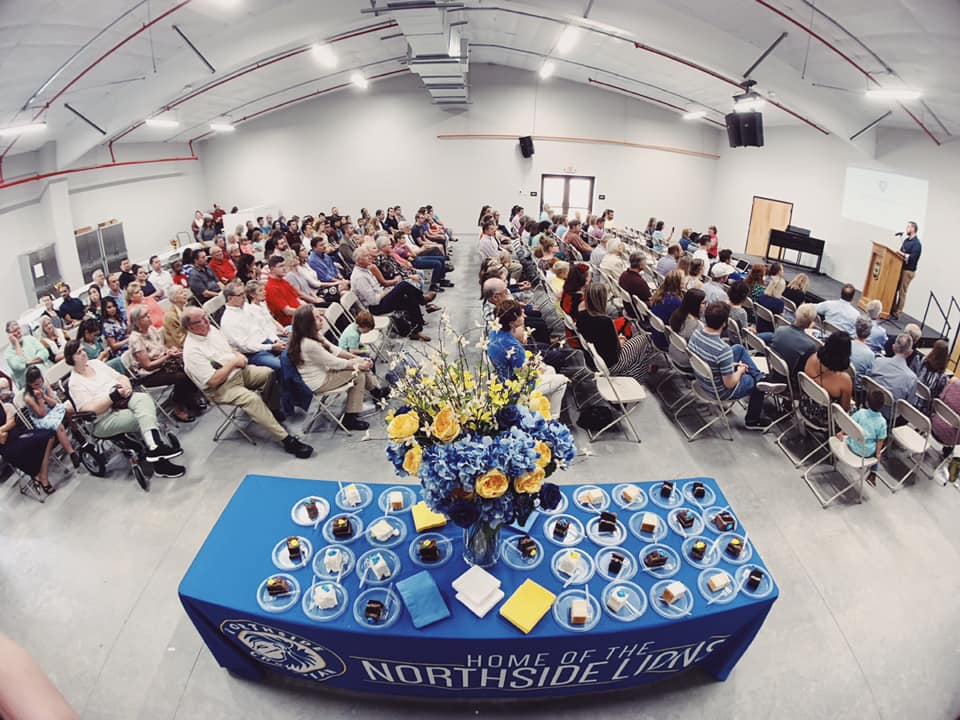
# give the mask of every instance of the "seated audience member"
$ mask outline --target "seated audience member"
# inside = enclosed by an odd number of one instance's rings
[[[706,303],[719,302],[729,303],[728,289],[724,284],[730,275],[723,269],[719,275],[711,271],[723,262],[718,262],[707,276],[701,287],[705,295]]]
[[[606,255],[602,259],[599,267],[613,277],[619,278],[628,268],[628,251],[626,245],[619,239],[614,236],[608,236]]]
[[[655,248],[667,246],[671,241],[675,232],[675,227],[672,227],[669,236],[664,229],[664,221],[658,220],[655,226],[652,238]]]
[[[779,263],[772,263],[771,270],[772,274],[760,297],[754,300],[756,304],[764,307],[775,315],[782,315],[784,310],[784,303],[781,296],[786,283],[780,275],[782,269]],[[775,328],[769,323],[763,320],[758,316],[757,321],[757,330],[761,332],[772,332]]]
[[[100,292],[101,296],[108,294],[109,289],[107,280],[103,270],[98,268],[93,271],[92,276],[92,286],[90,287],[96,286]]]
[[[701,325],[701,311],[706,307],[705,294],[702,289],[691,289],[684,294],[681,304],[671,315],[668,322],[671,329],[685,340],[689,340],[694,331]]]
[[[764,278],[766,273],[766,266],[762,264],[753,264],[745,281],[749,289],[751,300],[756,301],[762,296],[766,287],[764,282]]]
[[[718,261],[713,264],[710,268],[709,275],[715,279],[725,278],[736,272],[736,268],[731,264],[732,250],[728,249],[719,250],[718,257]]]
[[[280,337],[284,327],[274,319],[264,305],[247,302],[248,295],[265,297],[264,284],[254,280],[246,287],[238,280],[233,280],[225,288],[226,306],[220,323],[221,329],[232,347],[246,356],[250,364],[269,368],[276,372],[280,371],[280,353],[288,346]]]
[[[208,263],[206,250],[200,249],[194,255],[194,264],[188,278],[189,288],[198,302],[203,303],[216,296],[222,291],[222,287],[216,276],[210,268]]]
[[[671,244],[667,249],[667,254],[659,259],[655,267],[656,272],[665,276],[677,268],[677,264],[682,252],[680,244]]]
[[[577,329],[585,340],[593,345],[604,360],[611,375],[630,376],[640,382],[645,382],[649,375],[651,361],[656,351],[647,334],[641,333],[628,338],[619,332],[613,319],[607,315],[608,294],[605,283],[595,282],[586,287],[581,311],[576,316]]]
[[[280,442],[286,452],[302,459],[309,457],[314,449],[287,432],[276,418],[264,398],[275,403],[276,397],[272,390],[274,374],[269,368],[250,365],[245,356],[233,350],[223,333],[212,326],[200,308],[189,307],[182,312],[181,323],[187,335],[183,352],[185,371],[194,384],[218,403],[242,408],[256,424],[265,429],[276,441]]]
[[[179,349],[169,348],[164,344],[163,331],[153,325],[147,312],[138,305],[133,305],[130,309],[131,332],[130,337],[130,371],[137,379],[139,384],[145,387],[158,387],[173,386],[172,400],[174,417],[181,422],[193,422],[196,414],[200,413],[200,404],[197,397],[199,391],[184,372],[182,354]]]
[[[119,357],[112,358],[111,350],[101,334],[101,325],[99,321],[89,317],[81,325],[78,335],[81,345],[90,360],[94,359],[102,361],[119,373],[126,373]]]
[[[164,343],[169,347],[182,349],[186,335],[182,328],[181,321],[182,313],[186,306],[189,298],[189,290],[179,285],[175,285],[170,288],[168,297],[170,305],[165,314],[163,327],[164,331]]]
[[[512,380],[515,376],[515,372],[529,363],[537,362],[532,356],[528,360],[526,346],[526,333],[524,325],[524,309],[522,304],[513,300],[507,299],[497,305],[497,329],[491,331],[488,335],[487,353],[501,380]],[[551,366],[540,364],[541,373],[535,388],[549,399],[552,418],[558,418],[561,412],[563,398],[569,381],[567,377],[556,372]]]
[[[55,327],[49,317],[43,315],[40,325],[40,342],[47,348],[50,358],[53,362],[57,362],[63,359],[63,353],[66,343],[66,339],[63,332],[60,328]]]
[[[555,235],[542,234],[540,238],[538,246],[534,251],[534,255],[538,269],[542,272],[546,272],[551,267],[558,257],[559,249],[559,243]]]
[[[43,309],[38,319],[42,319],[45,317],[49,318],[56,328],[63,328],[63,322],[57,311],[53,306],[53,297],[49,294],[45,294],[39,297]]]
[[[918,324],[913,323],[909,323],[904,326],[903,332],[911,337],[912,345],[912,349],[910,353],[906,358],[907,365],[915,374],[919,375],[923,359],[923,354],[919,352],[919,343],[922,337],[922,331]]]
[[[692,257],[688,255],[682,255],[678,261],[675,270],[671,272],[679,272],[681,284],[681,289],[685,289],[687,283],[687,279],[690,277],[691,269]]]
[[[935,439],[944,446],[943,456],[947,457],[952,453],[957,442],[957,431],[948,423],[935,414],[932,418],[932,433]],[[944,403],[956,413],[960,415],[960,377],[954,375],[946,384],[942,390],[938,399]],[[951,473],[952,481],[956,481],[956,473]]]
[[[501,277],[491,277],[484,281],[481,289],[482,305],[482,313],[485,324],[488,329],[496,326],[496,306],[507,299],[516,299],[511,295],[505,280]],[[534,339],[541,343],[549,343],[551,338],[550,326],[539,312],[529,306],[525,306],[525,325],[531,329]]]
[[[424,271],[423,273],[413,267],[410,263],[394,250],[392,238],[386,233],[381,231],[375,236],[374,241],[376,252],[374,263],[384,279],[389,280],[405,280],[422,290],[426,286],[435,293],[440,291],[439,284],[432,281],[433,273]]]
[[[173,275],[164,268],[162,263],[159,257],[155,255],[150,258],[149,263],[151,270],[148,276],[150,283],[160,292],[161,296],[166,296],[174,283]]]
[[[869,374],[873,367],[875,355],[873,351],[867,343],[873,325],[867,318],[859,317],[855,323],[856,335],[851,348],[851,363],[856,375],[856,387],[860,389],[860,378]]]
[[[99,322],[102,316],[102,295],[100,289],[95,285],[91,285],[88,289],[88,305],[85,312],[85,317],[95,319]]]
[[[242,254],[237,262],[237,275],[236,279],[240,281],[244,284],[248,282],[259,278],[259,269],[256,261],[253,255],[249,254]]]
[[[938,339],[922,361],[918,375],[918,380],[928,387],[930,391],[931,399],[939,398],[949,378],[946,372],[949,356],[949,347],[946,340]]]
[[[306,265],[307,249],[300,244],[290,258],[283,257],[285,261],[284,268],[285,272],[282,277],[294,290],[301,303],[318,306],[323,305],[328,305],[330,301],[339,297],[339,293],[335,288],[331,294],[318,295],[318,290],[311,285],[311,280],[317,283],[317,278],[314,272]],[[309,272],[310,276],[300,270],[302,268]]]
[[[657,221],[656,217],[650,217],[648,222],[643,234],[647,238],[651,241],[649,244],[652,248],[652,239],[655,229]]]
[[[64,327],[71,328],[78,325],[85,315],[85,308],[81,300],[72,297],[70,293],[71,289],[67,283],[63,282],[58,284],[58,288],[61,298],[61,304],[57,311],[62,321]]]
[[[368,248],[361,248],[358,252],[354,269],[351,275],[351,285],[360,300],[373,315],[381,315],[397,312],[402,313],[411,326],[409,337],[416,340],[429,341],[429,337],[423,334],[424,320],[420,307],[429,303],[435,298],[436,294],[431,292],[425,295],[417,288],[407,282],[400,282],[390,287],[384,287],[371,271],[375,251]]]
[[[27,367],[36,365],[43,369],[50,367],[52,363],[48,349],[32,335],[23,335],[22,328],[17,320],[9,320],[6,325],[6,330],[9,344],[5,351],[5,360],[12,373],[14,380],[19,387],[25,387],[25,372]]]
[[[156,414],[156,405],[148,393],[134,392],[128,377],[115,371],[99,360],[90,360],[78,341],[74,339],[67,344],[65,360],[72,368],[69,384],[71,398],[78,412],[94,412],[97,416],[94,426],[94,434],[102,439],[122,434],[140,432],[146,446],[145,461],[153,464],[155,473],[162,477],[174,478],[183,476],[186,469],[169,461],[182,454],[182,450],[165,444],[160,434]]]
[[[654,292],[650,302],[650,310],[655,315],[666,325],[674,311],[681,306],[682,298],[681,275],[675,270],[665,276],[664,281]],[[662,333],[654,330],[652,336],[655,345],[662,350],[667,350],[669,346],[667,339]]]
[[[729,319],[735,320],[741,330],[750,326],[751,322],[750,317],[744,305],[748,298],[749,294],[749,288],[746,282],[742,280],[736,282],[731,285],[728,295],[728,302],[730,306],[730,310]]]
[[[163,294],[149,281],[147,268],[135,264],[132,269],[134,273],[136,282],[138,282],[145,298],[149,298],[157,302]]]
[[[607,244],[615,236],[604,234],[597,239],[597,243],[592,252],[590,257],[589,264],[595,268],[599,268],[603,260],[608,253]]]
[[[112,357],[118,357],[127,349],[128,339],[128,326],[114,297],[109,296],[103,300],[103,316],[101,322],[101,332],[111,351]]]
[[[856,319],[860,317],[860,313],[853,303],[856,291],[855,287],[848,283],[841,288],[841,298],[836,300],[829,300],[821,302],[817,305],[817,311],[824,321],[829,323],[850,335],[855,335],[855,327]]]
[[[165,312],[155,297],[145,295],[142,287],[139,281],[135,280],[127,285],[126,294],[127,313],[128,319],[134,305],[142,307],[148,315],[153,326],[159,328],[163,327]]]
[[[866,340],[866,343],[875,355],[883,354],[888,341],[888,337],[887,333],[880,324],[879,317],[882,310],[882,304],[880,300],[874,299],[867,303],[865,311],[870,321],[870,334]]]
[[[570,263],[566,261],[557,260],[547,272],[547,281],[554,294],[558,297],[562,291],[563,286],[569,274],[570,267]]]
[[[733,400],[749,396],[748,406],[745,418],[745,428],[751,430],[762,430],[772,422],[763,412],[764,395],[761,386],[764,376],[758,369],[744,346],[737,344],[730,346],[724,340],[730,307],[725,303],[714,303],[706,307],[704,314],[705,326],[696,328],[688,343],[688,348],[711,368],[714,384],[721,400]],[[701,377],[700,382],[707,391],[713,393],[713,388]]]
[[[127,285],[132,281],[136,279],[136,276],[129,258],[123,258],[120,263],[119,281],[121,289],[125,290]]]
[[[582,234],[581,229],[582,225],[579,219],[570,220],[567,231],[564,236],[563,241],[564,245],[568,248],[573,248],[580,257],[582,262],[589,262],[592,251],[592,246],[585,239]],[[576,259],[576,254],[570,253],[572,261]]]
[[[684,279],[683,286],[684,291],[702,288],[704,271],[706,263],[701,259],[695,258],[690,261],[689,275]]]
[[[188,281],[189,270],[192,270],[192,264],[187,268],[180,259],[175,259],[171,265],[171,274],[175,285],[179,285],[185,288],[189,288],[189,279]],[[189,247],[184,252],[185,257],[188,252],[192,263],[193,252]]]
[[[7,402],[1,402],[0,407],[0,456],[13,466],[31,477],[35,491],[49,495],[56,491],[49,481],[48,472],[50,454],[56,441],[56,435],[53,430],[40,428],[28,429],[20,422],[14,406]]]
[[[108,286],[109,290],[107,294],[102,297],[104,302],[108,297],[113,299],[119,312],[120,317],[125,320],[126,316],[126,309],[125,294],[120,285],[119,274],[114,273],[109,276],[108,281]]]
[[[300,374],[304,383],[315,393],[336,389],[353,380],[353,385],[347,393],[345,412],[341,421],[348,430],[366,430],[370,425],[358,416],[362,408],[365,390],[370,390],[372,395],[378,399],[388,394],[388,390],[378,388],[375,377],[371,371],[373,364],[369,358],[355,356],[334,346],[322,334],[314,307],[302,306],[295,312],[287,354],[291,362]]]
[[[693,254],[693,258],[702,260],[705,266],[710,262],[710,249],[712,245],[712,239],[707,235],[701,235],[698,239],[698,247]]]
[[[220,283],[225,284],[236,277],[236,268],[231,259],[219,245],[215,245],[211,248],[210,257],[208,264],[209,268]]]
[[[791,301],[797,306],[807,302],[806,297],[809,284],[809,279],[807,275],[803,273],[799,273],[789,282],[783,292],[783,297]]]
[[[880,458],[888,433],[888,424],[881,412],[884,406],[884,394],[876,389],[867,393],[866,406],[859,409],[852,415],[852,419],[864,432],[864,443],[846,437],[846,442],[851,451],[860,457],[867,458]],[[876,486],[876,473],[871,471],[866,478],[871,485]],[[839,433],[841,440],[845,437],[843,433]]]
[[[816,321],[816,306],[809,303],[804,303],[797,308],[793,324],[777,328],[768,339],[764,338],[772,350],[783,359],[794,378],[798,372],[802,370],[801,363],[818,348],[816,342],[807,331]],[[740,283],[745,289],[745,284]]]
[[[409,236],[398,230],[392,235],[392,245],[394,252],[408,261],[414,268],[431,271],[432,275],[431,284],[431,289],[440,289],[454,287],[453,283],[446,278],[447,269],[442,250],[436,247],[426,248],[417,246]],[[438,288],[433,288],[434,283]]]
[[[481,260],[490,257],[498,257],[503,249],[501,241],[497,234],[497,228],[496,223],[492,220],[487,220],[482,227],[482,232],[478,244],[478,250]]]
[[[649,285],[643,275],[646,268],[646,256],[641,250],[630,253],[629,260],[629,267],[620,274],[618,284],[632,296],[636,296],[645,303],[649,303],[652,294]]]
[[[74,468],[78,468],[80,464],[80,455],[74,448],[66,431],[65,420],[68,422],[73,413],[72,407],[67,403],[61,402],[44,380],[42,372],[37,366],[32,366],[27,369],[25,378],[26,382],[23,398],[33,428],[55,431],[59,443],[70,458]]]
[[[349,324],[344,329],[340,336],[338,343],[339,348],[357,356],[369,357],[369,354],[362,344],[362,336],[375,330],[375,323],[372,314],[364,309],[356,314],[355,320]]]
[[[684,228],[681,233],[681,237],[678,242],[684,252],[687,252],[691,244],[691,238],[692,228]]]
[[[296,288],[291,285],[286,278],[287,264],[283,257],[275,255],[268,260],[269,274],[265,287],[267,306],[274,318],[282,325],[290,324],[295,311],[301,304],[301,297]]]
[[[719,243],[718,234],[716,226],[709,226],[707,235],[710,239],[710,243],[708,247],[708,253],[710,258],[713,259],[717,258],[719,249]]]
[[[853,388],[853,380],[849,371],[851,351],[851,337],[842,331],[836,331],[826,338],[822,347],[808,357],[802,371],[828,393],[831,403],[838,403],[844,410],[849,412]],[[801,394],[800,411],[806,418],[820,426],[827,426],[827,409],[809,400],[806,395]]]
[[[591,278],[591,267],[586,263],[576,263],[571,266],[566,280],[561,291],[560,300],[560,306],[563,313],[571,318],[575,319],[580,309],[583,299],[583,293]],[[576,348],[580,347],[576,334],[566,327],[566,342],[569,347]]]

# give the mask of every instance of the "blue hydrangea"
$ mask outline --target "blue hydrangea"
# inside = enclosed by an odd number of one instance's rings
[[[386,453],[389,460],[394,466],[397,474],[403,477],[409,475],[403,468],[403,462],[406,452],[412,447],[405,443],[399,443],[387,442]]]
[[[487,468],[499,468],[511,479],[532,471],[535,467],[539,455],[534,448],[535,442],[534,438],[517,427],[512,427],[508,432],[504,432],[495,437],[487,450]]]

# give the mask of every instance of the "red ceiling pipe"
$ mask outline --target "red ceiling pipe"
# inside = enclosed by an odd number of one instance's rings
[[[754,0],[759,4],[778,15],[816,39],[860,72],[875,85],[880,86],[881,84],[872,74],[818,33],[769,3],[765,0]],[[912,112],[901,102],[900,106],[916,123],[937,146],[942,144],[916,115]]]
[[[114,162],[38,174],[6,182],[0,184],[0,190],[49,178],[89,171],[118,167],[184,161],[194,161],[200,159],[195,155],[189,156],[130,161]]]
[[[687,109],[651,96],[645,95],[632,90],[591,78],[588,78],[589,82],[595,84],[620,91],[650,101],[661,104],[675,110],[682,112],[687,112]],[[707,121],[721,127],[725,127],[725,125],[709,118],[703,118]]]
[[[633,43],[637,49],[644,50],[700,71],[737,88],[742,88],[741,84],[737,80],[725,76],[717,72],[686,59],[656,48],[651,47],[642,43],[637,42]],[[829,131],[819,126],[812,121],[772,99],[763,98],[768,102],[825,135],[830,135]]]

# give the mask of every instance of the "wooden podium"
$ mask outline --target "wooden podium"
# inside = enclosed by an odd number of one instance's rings
[[[904,261],[900,253],[880,243],[873,242],[872,248],[866,276],[859,305],[860,309],[865,309],[868,302],[874,299],[880,300],[883,306],[880,317],[886,320],[894,303],[901,276]]]

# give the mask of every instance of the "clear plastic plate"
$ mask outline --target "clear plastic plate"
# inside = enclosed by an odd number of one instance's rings
[[[358,483],[344,483],[342,489],[338,489],[335,499],[335,503],[339,508],[348,512],[358,512],[370,505],[373,499],[373,492],[369,485]],[[343,495],[343,490],[351,484],[355,485],[360,495],[360,503],[356,505],[350,505],[345,502]]]
[[[415,536],[409,544],[408,553],[412,562],[416,565],[426,568],[433,568],[441,566],[447,563],[453,555],[454,541],[450,538],[439,533],[434,533],[428,532]],[[433,562],[425,561],[420,557],[418,550],[418,546],[420,542],[429,539],[436,540],[439,554],[439,559]]]
[[[709,568],[715,566],[720,560],[720,552],[719,547],[714,547],[715,539],[702,535],[687,538],[682,545],[682,553],[685,560],[695,567],[700,568]],[[690,553],[692,547],[698,540],[704,542],[707,546],[703,560],[697,560],[692,557]]]
[[[671,509],[680,506],[684,499],[680,489],[675,481],[668,481],[673,483],[672,491],[669,497],[665,498],[661,496],[661,492],[662,482],[657,482],[649,485],[647,493],[651,502],[660,507],[666,509]]]
[[[590,540],[599,545],[608,546],[619,545],[626,541],[627,537],[627,531],[622,521],[618,518],[615,525],[615,530],[611,533],[599,532],[600,516],[592,517],[587,523],[586,528],[587,536]]]
[[[337,518],[343,516],[338,514],[328,519],[323,526],[322,533],[323,538],[328,542],[334,544],[350,544],[356,541],[358,538],[363,537],[364,525],[362,520],[358,514],[352,514],[348,515],[353,529],[353,534],[348,537],[336,537],[333,533],[333,523]]]
[[[387,515],[372,521],[365,531],[367,541],[371,546],[387,548],[394,547],[403,542],[407,536],[407,526],[403,519],[397,516],[391,515]],[[384,541],[380,541],[372,534],[372,528],[382,520],[390,524],[395,529],[396,533]]]
[[[558,625],[569,631],[576,632],[585,632],[594,628],[599,621],[602,612],[598,598],[592,593],[588,596],[582,588],[564,591],[558,596],[553,606],[553,616]],[[586,621],[583,625],[576,625],[570,622],[570,612],[573,602],[578,599],[587,600],[588,608],[588,613]]]
[[[519,549],[519,542],[522,535],[511,535],[503,539],[501,545],[501,558],[508,566],[516,570],[527,571],[534,569],[542,563],[545,554],[543,546],[536,538],[531,537],[537,548],[536,553],[533,557],[524,556]]]
[[[681,560],[679,554],[672,548],[663,544],[656,543],[648,545],[642,548],[638,555],[639,566],[643,571],[652,576],[658,578],[669,578],[676,574],[681,568]],[[646,566],[643,559],[652,551],[662,551],[667,557],[667,561],[663,566],[652,568]]]
[[[747,538],[746,543],[742,536],[736,533],[723,533],[719,538],[718,550],[722,559],[727,562],[736,565],[742,565],[748,562],[752,558],[753,552],[752,542]],[[727,551],[727,545],[734,538],[740,539],[743,546],[739,557],[735,558]]]
[[[662,598],[663,591],[673,580],[660,580],[652,586],[649,593],[650,604],[654,611],[663,617],[669,619],[676,619],[684,617],[692,613],[694,605],[694,598],[688,587],[686,591],[678,600],[671,604],[666,603]]]
[[[670,511],[667,518],[667,523],[671,530],[684,538],[699,535],[704,531],[704,522],[701,514],[692,508],[684,506]],[[679,521],[677,515],[684,511],[688,511],[693,515],[694,521],[692,526],[688,529],[683,528]]]
[[[305,527],[314,527],[325,520],[330,511],[330,506],[328,501],[321,497],[311,496],[300,499],[291,509],[291,518],[295,524]],[[311,520],[306,510],[306,505],[310,500],[314,501],[317,507],[318,513],[317,519]]]
[[[551,562],[551,569],[555,577],[563,584],[577,585],[586,583],[592,578],[595,572],[596,568],[593,558],[587,553],[577,549],[566,549],[564,550],[558,550],[553,556]],[[559,567],[561,559],[569,552],[575,552],[579,553],[579,562],[573,576],[560,571]]]
[[[731,511],[729,507],[712,506],[705,509],[702,514],[703,519],[706,529],[715,534],[719,534],[723,532],[735,532],[739,527],[739,523],[735,514]],[[714,517],[722,511],[730,513],[734,520],[734,527],[729,530],[720,530],[714,522]]]
[[[666,537],[668,529],[667,524],[663,517],[654,513],[657,517],[657,529],[652,533],[641,531],[641,528],[644,512],[632,514],[628,522],[628,524],[631,532],[639,539],[646,542],[658,542]]]
[[[391,513],[397,513],[410,511],[412,507],[418,500],[417,495],[412,486],[401,486],[391,486],[382,491],[378,499],[378,506],[382,512],[386,513],[389,502],[389,496],[391,492],[400,492],[403,497],[404,506],[399,510],[391,510]]]
[[[312,568],[315,575],[322,580],[334,580],[346,577],[352,572],[356,566],[356,558],[354,552],[349,548],[343,545],[337,544],[328,545],[317,551],[313,558]],[[333,549],[339,550],[343,554],[345,561],[341,572],[330,572],[326,570],[324,562],[327,552]]]
[[[717,497],[713,489],[704,482],[704,487],[705,493],[703,498],[699,499],[695,498],[693,494],[693,486],[695,481],[691,481],[684,484],[682,491],[684,497],[695,506],[702,508],[715,504]]]
[[[374,587],[365,590],[358,595],[353,605],[353,615],[355,620],[361,627],[372,630],[380,630],[392,626],[399,618],[402,611],[402,606],[399,594],[387,587]],[[377,622],[368,622],[364,615],[368,600],[377,600],[384,604],[385,615],[381,615],[381,620]]]
[[[328,622],[338,618],[346,611],[349,594],[343,585],[329,580],[321,581],[311,585],[303,594],[303,598],[301,602],[302,608],[307,617],[318,622]],[[331,608],[321,609],[313,603],[314,588],[329,584],[336,594],[338,604]]]
[[[300,585],[296,578],[291,575],[284,573],[279,573],[265,578],[260,584],[257,590],[257,600],[258,604],[265,612],[274,613],[279,613],[287,611],[296,604],[300,595]],[[280,596],[271,596],[266,589],[267,581],[273,577],[281,577],[290,583],[291,591],[287,594]]]
[[[768,571],[764,568],[756,564],[746,564],[736,569],[735,579],[740,590],[743,594],[751,598],[758,599],[764,598],[770,594],[774,587],[774,582]],[[760,569],[764,574],[756,590],[750,589],[747,585],[747,580],[752,569]]]
[[[583,525],[580,520],[571,515],[562,514],[548,516],[544,522],[543,528],[546,539],[556,545],[563,547],[572,547],[577,545],[586,537]],[[564,539],[559,539],[554,537],[553,531],[556,524],[561,519],[568,520],[570,524]]]
[[[595,556],[595,562],[597,569],[597,574],[603,578],[610,581],[623,581],[628,580],[634,576],[638,570],[636,558],[629,551],[622,547],[605,547],[597,552]],[[616,574],[611,573],[608,568],[611,557],[615,552],[623,556],[622,566],[620,571]]]
[[[608,508],[610,504],[610,497],[606,490],[595,485],[585,485],[577,488],[573,491],[573,502],[576,507],[585,512],[599,512]],[[599,491],[602,496],[597,504],[590,504],[581,500],[581,495],[587,491]]]
[[[697,584],[701,595],[707,600],[709,604],[718,605],[726,604],[733,601],[737,595],[737,584],[734,576],[726,571],[719,568],[712,568],[710,569],[705,569],[699,574]],[[719,573],[724,573],[728,575],[730,579],[728,584],[718,592],[714,592],[709,589],[708,582],[712,577]]]
[[[639,485],[624,483],[616,485],[613,489],[612,494],[613,502],[623,509],[631,512],[640,510],[647,506],[648,500],[646,492]],[[639,497],[632,503],[628,503],[623,499],[621,494],[624,488],[628,488],[631,484],[639,490]]]
[[[387,549],[376,548],[366,552],[358,558],[356,571],[359,579],[365,577],[364,586],[379,585],[383,585],[395,581],[398,577],[401,567],[401,560],[397,554],[391,550]],[[383,578],[378,578],[376,574],[370,569],[370,562],[372,557],[378,554],[382,555],[383,558],[390,570],[390,574]]]
[[[639,586],[631,582],[617,581],[606,586],[601,593],[601,597],[606,613],[615,619],[622,622],[631,622],[641,617],[645,612],[648,606],[648,601],[645,593]],[[612,593],[621,591],[627,594],[627,603],[615,612],[610,607],[607,603]]]
[[[312,555],[312,545],[308,539],[302,536],[297,536],[300,542],[301,548],[301,559],[298,561],[291,561],[287,547],[287,537],[278,542],[273,549],[271,557],[274,564],[278,569],[285,570],[293,570],[305,567],[309,564],[310,559]]]

